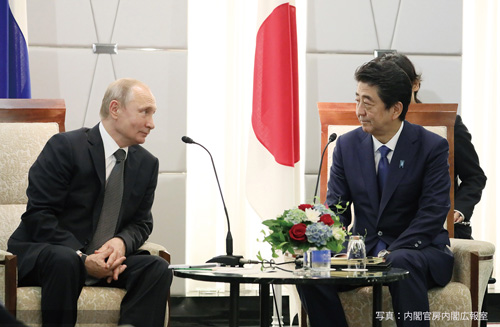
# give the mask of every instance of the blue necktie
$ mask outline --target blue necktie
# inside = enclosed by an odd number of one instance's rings
[[[388,161],[387,154],[392,150],[384,145],[383,145],[377,150],[380,152],[381,156],[378,166],[378,178],[379,192],[380,196],[381,196],[387,177],[389,170],[389,163]]]
[[[378,150],[380,152],[381,156],[378,166],[378,176],[379,195],[381,199],[384,186],[387,179],[389,168],[389,164],[388,160],[387,155],[391,150],[383,144]],[[374,248],[370,251],[372,256],[377,256],[380,251],[387,248],[387,244],[380,239],[379,239],[376,244]]]

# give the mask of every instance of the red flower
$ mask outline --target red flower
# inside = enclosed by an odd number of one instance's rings
[[[313,208],[313,206],[309,204],[302,204],[298,206],[298,210],[299,209],[303,211],[305,211],[307,209]]]
[[[299,242],[306,242],[307,240],[307,238],[305,234],[307,226],[303,223],[299,223],[291,227],[290,231],[289,229],[289,234],[291,238],[292,239]]]
[[[320,217],[319,222],[323,222],[325,225],[332,226],[334,224],[334,220],[332,218],[330,214],[324,214]]]

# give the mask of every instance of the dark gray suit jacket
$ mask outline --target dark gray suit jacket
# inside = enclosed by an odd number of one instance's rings
[[[103,203],[105,184],[105,166],[104,149],[98,125],[90,129],[86,128],[54,135],[47,143],[29,172],[29,185],[27,191],[28,199],[27,210],[22,216],[20,225],[9,239],[8,250],[18,256],[19,277],[22,278],[32,270],[40,252],[48,244],[63,245],[76,250],[80,249],[84,251],[95,231]],[[159,160],[138,144],[129,148],[125,166],[124,194],[116,231],[116,235],[125,241],[127,255],[133,253],[146,241],[152,231],[153,221],[151,212],[158,175]]]

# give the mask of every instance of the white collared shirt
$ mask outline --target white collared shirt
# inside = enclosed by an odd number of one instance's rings
[[[401,122],[401,125],[399,129],[395,135],[385,144],[383,144],[374,137],[375,136],[372,136],[373,142],[373,147],[375,163],[376,172],[378,173],[378,166],[381,156],[379,149],[382,145],[384,145],[390,149],[391,150],[387,155],[388,162],[390,163],[396,146],[404,125],[404,122]]]
[[[99,129],[103,143],[105,160],[106,174],[106,182],[116,162],[116,157],[115,159],[114,153],[120,148],[118,145],[105,129],[101,121],[99,124]],[[124,147],[126,148],[122,148],[125,152],[127,158],[128,152],[128,147]]]

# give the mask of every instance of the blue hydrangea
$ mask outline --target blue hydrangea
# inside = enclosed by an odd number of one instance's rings
[[[306,231],[306,235],[309,243],[313,243],[314,244],[318,247],[325,246],[328,240],[332,235],[332,229],[328,226],[321,222],[319,223],[315,223],[308,226],[307,225]]]
[[[293,209],[289,210],[285,218],[284,217],[285,221],[295,224],[303,222],[306,218],[305,212],[301,210],[296,208],[297,209]]]
[[[335,216],[335,213],[330,209],[325,206],[326,205],[320,204],[315,204],[314,207],[314,209],[320,212],[322,213],[320,214],[330,214],[332,217]]]

